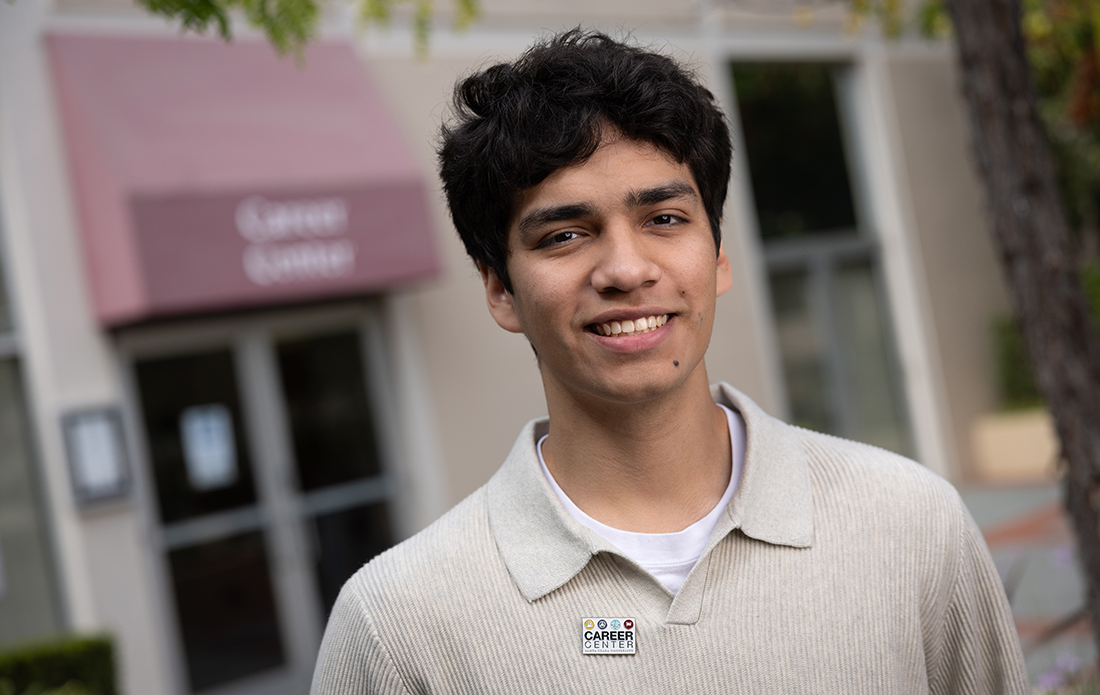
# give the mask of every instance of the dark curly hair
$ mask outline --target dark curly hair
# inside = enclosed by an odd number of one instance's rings
[[[439,151],[440,173],[453,221],[471,259],[492,268],[509,292],[513,290],[507,269],[507,236],[519,195],[563,167],[583,162],[595,152],[607,128],[633,140],[650,143],[688,166],[700,191],[717,249],[721,239],[720,221],[729,181],[732,149],[727,122],[712,93],[700,85],[694,75],[668,57],[619,42],[602,33],[573,29],[539,41],[512,63],[497,64],[461,80],[454,89],[454,122],[443,126]]]

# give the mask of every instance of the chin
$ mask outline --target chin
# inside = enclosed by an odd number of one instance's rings
[[[689,373],[654,374],[655,370],[642,370],[644,378],[631,378],[594,385],[590,384],[584,391],[595,398],[609,403],[626,404],[634,404],[657,400],[674,392],[686,383]]]

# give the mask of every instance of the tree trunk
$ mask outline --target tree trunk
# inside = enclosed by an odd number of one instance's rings
[[[1038,387],[1053,415],[1065,465],[1064,501],[1077,533],[1080,562],[1086,576],[1088,613],[1096,637],[1100,638],[1100,395],[1100,345],[1078,277],[1078,261],[1058,191],[1054,163],[1039,117],[1021,32],[1019,0],[947,0],[957,38],[964,96],[971,116],[974,146],[986,189],[994,234]]]

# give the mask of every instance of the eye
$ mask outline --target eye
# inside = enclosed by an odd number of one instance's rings
[[[658,226],[672,226],[684,222],[684,219],[678,216],[669,213],[665,213],[654,216],[649,223]]]
[[[562,231],[552,234],[541,241],[537,248],[546,248],[563,244],[581,236],[577,231]]]

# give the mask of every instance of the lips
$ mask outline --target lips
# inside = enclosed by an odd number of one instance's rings
[[[645,316],[600,322],[589,325],[588,329],[600,336],[611,337],[639,335],[653,331],[665,324],[669,318],[669,314],[656,314]]]

